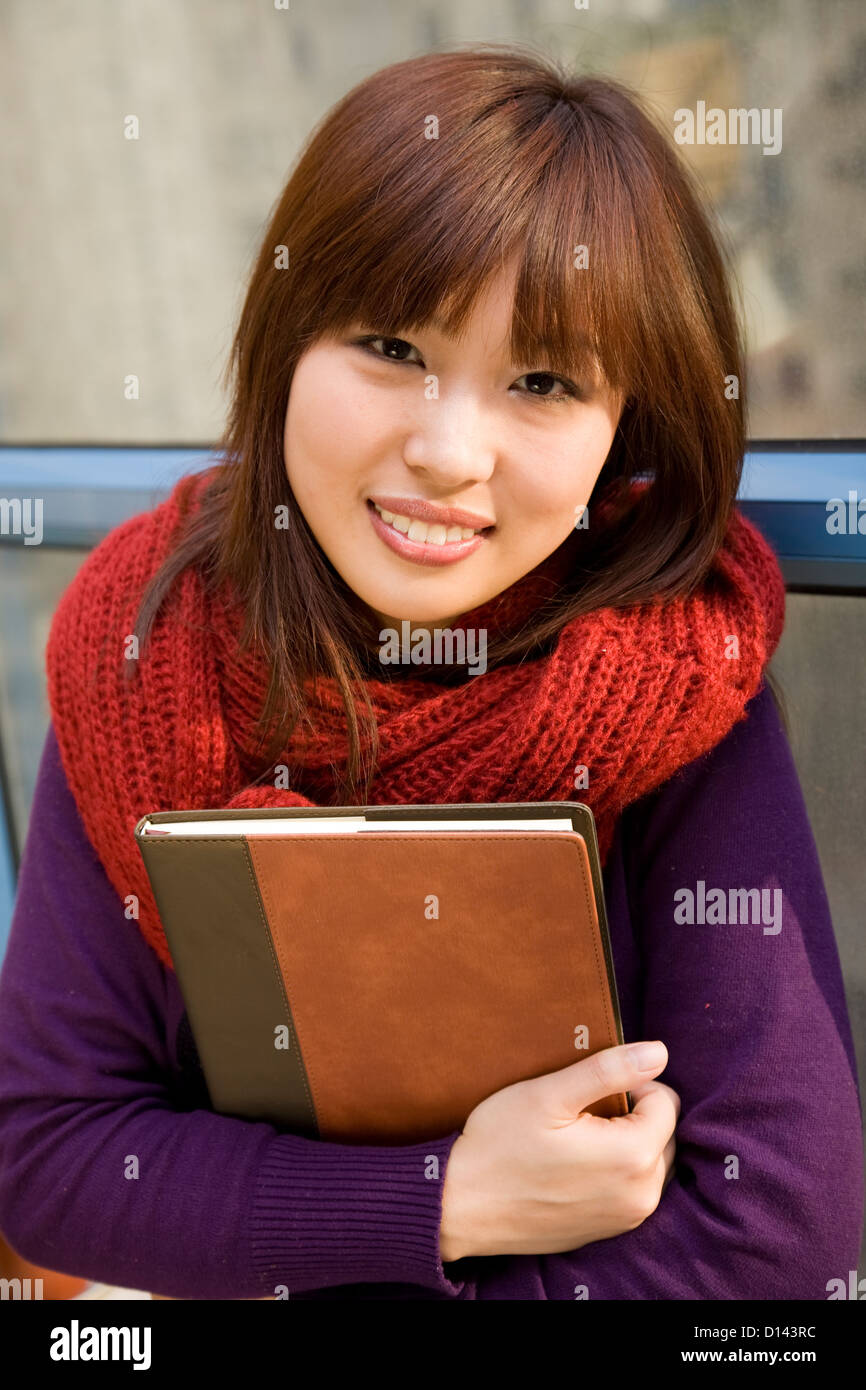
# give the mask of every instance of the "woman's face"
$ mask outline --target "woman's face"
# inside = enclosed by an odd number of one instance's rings
[[[514,281],[503,274],[477,303],[464,337],[459,342],[430,327],[407,338],[388,338],[388,324],[355,324],[338,338],[320,339],[302,355],[294,372],[285,420],[284,453],[289,484],[306,521],[333,566],[384,627],[396,627],[407,618],[415,629],[442,627],[503,591],[556,550],[579,520],[611,446],[623,403],[605,384],[571,381],[545,373],[546,362],[511,363],[507,348]],[[448,508],[460,509],[472,516],[435,519]],[[419,521],[415,504],[429,504],[429,522]],[[371,498],[381,503],[385,518],[375,510]]]

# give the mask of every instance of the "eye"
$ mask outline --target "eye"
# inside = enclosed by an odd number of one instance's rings
[[[530,388],[525,393],[545,402],[560,401],[574,399],[586,399],[586,394],[571,381],[548,372],[540,371],[525,374],[517,381],[524,380],[534,383],[536,389]],[[551,394],[550,387],[558,384],[564,389],[558,394]]]
[[[567,379],[548,372],[534,371],[516,379],[529,381],[535,384],[519,392],[544,403],[576,399],[587,400],[590,394]],[[407,341],[395,336],[368,334],[354,340],[356,345],[382,359],[398,363],[412,363],[407,353],[419,351]],[[561,385],[562,391],[552,395],[551,388],[557,384]],[[373,344],[383,344],[382,350],[375,349]]]
[[[410,343],[400,338],[369,334],[356,340],[357,345],[386,360],[397,362],[404,362],[408,360],[406,356],[398,355],[401,349],[418,352]],[[373,344],[380,343],[384,345],[384,351],[373,350]],[[393,349],[397,349],[397,355],[394,354]]]

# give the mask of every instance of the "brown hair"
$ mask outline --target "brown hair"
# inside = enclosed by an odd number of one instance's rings
[[[136,627],[142,641],[180,571],[196,564],[209,584],[232,579],[245,610],[244,642],[261,642],[270,663],[270,682],[260,721],[265,761],[286,749],[293,730],[310,720],[303,682],[319,671],[335,679],[346,708],[349,757],[336,804],[365,800],[378,749],[375,719],[363,677],[369,673],[373,622],[320,549],[290,491],[283,454],[284,420],[294,367],[306,347],[358,320],[386,326],[390,335],[439,317],[458,336],[481,289],[512,255],[519,256],[511,341],[514,361],[543,361],[547,370],[578,375],[594,351],[610,384],[625,393],[624,412],[592,497],[611,499],[611,521],[591,536],[591,563],[523,631],[487,648],[488,667],[539,652],[575,616],[595,609],[690,593],[700,583],[725,534],[739,484],[744,451],[744,354],[723,258],[693,178],[634,92],[614,80],[574,75],[527,47],[483,45],[420,56],[377,71],[341,99],[311,136],[272,214],[253,270],[224,378],[234,386],[221,449],[226,461],[144,595]],[[635,499],[628,480],[647,471],[654,479]],[[275,528],[275,507],[288,506],[288,528]],[[740,394],[726,397],[725,376],[736,376]],[[588,248],[587,267],[574,268],[577,246]],[[360,724],[353,690],[361,694],[367,718]],[[442,667],[433,678],[448,682],[459,675]],[[439,138],[425,137],[434,116]]]

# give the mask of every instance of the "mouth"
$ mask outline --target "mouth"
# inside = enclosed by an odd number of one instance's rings
[[[396,553],[407,560],[424,565],[438,566],[453,563],[475,552],[497,527],[491,526],[476,529],[457,525],[431,524],[381,508],[371,499],[367,499],[366,505],[373,526],[380,538]]]

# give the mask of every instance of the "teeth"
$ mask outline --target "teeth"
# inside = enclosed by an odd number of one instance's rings
[[[414,542],[441,545],[471,538],[478,533],[471,528],[456,526],[446,526],[440,523],[428,524],[414,518],[392,513],[379,507],[374,501],[373,505],[383,520]]]

